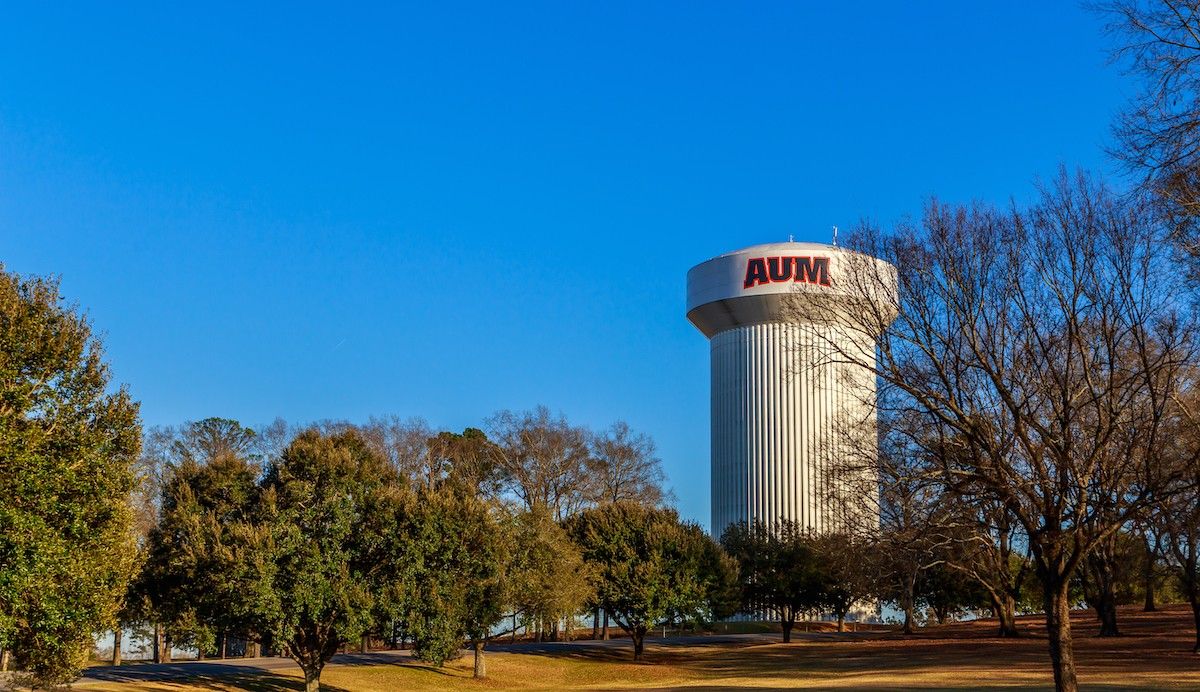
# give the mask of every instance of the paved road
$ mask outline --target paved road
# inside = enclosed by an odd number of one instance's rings
[[[107,682],[146,682],[228,678],[234,676],[266,675],[274,672],[299,670],[295,662],[283,657],[194,661],[184,661],[167,664],[138,663],[118,667],[99,666],[88,668],[76,684]],[[538,654],[599,652],[632,647],[629,638],[616,638],[605,641],[584,640],[568,642],[524,642],[512,643],[496,642],[488,645],[488,651]],[[710,635],[651,638],[647,640],[647,648],[686,646],[717,646],[735,644],[771,643],[779,641],[779,634],[742,634],[738,635]],[[410,651],[379,651],[366,654],[349,654],[334,656],[332,664],[369,665],[401,665],[411,661]],[[817,633],[794,633],[793,638],[823,638],[828,635]]]

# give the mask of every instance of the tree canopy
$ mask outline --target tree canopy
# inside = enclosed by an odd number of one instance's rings
[[[138,408],[124,387],[111,391],[111,377],[100,342],[86,317],[65,303],[56,280],[19,277],[0,268],[0,613],[0,648],[13,652],[18,665],[31,673],[36,683],[48,685],[70,680],[82,666],[92,643],[92,633],[111,627],[134,566],[136,551],[129,498],[134,485],[133,465],[140,451]]]

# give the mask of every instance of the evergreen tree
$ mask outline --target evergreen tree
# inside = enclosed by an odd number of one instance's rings
[[[712,577],[702,570],[707,549],[672,510],[651,508],[631,503],[615,503],[585,511],[568,520],[568,531],[582,550],[584,558],[592,567],[592,576],[597,594],[597,601],[633,639],[635,660],[642,660],[646,631],[657,623],[671,617],[702,620],[707,618]]]
[[[245,582],[253,586],[246,594],[245,608],[258,620],[258,627],[302,667],[308,692],[318,690],[321,670],[342,644],[357,640],[370,630],[384,594],[403,594],[403,569],[395,560],[404,553],[396,544],[405,540],[394,531],[405,508],[403,492],[394,472],[383,458],[370,450],[354,430],[324,435],[311,429],[299,435],[268,468],[262,484],[262,509],[257,524],[242,527],[246,540],[259,546],[244,557]]]
[[[513,555],[509,568],[510,604],[514,613],[523,619],[527,626],[555,622],[578,613],[595,595],[589,577],[589,566],[584,563],[579,549],[571,540],[561,525],[553,521],[547,510],[530,512],[522,512],[513,518]]]
[[[784,520],[770,525],[756,519],[750,526],[740,523],[729,526],[722,537],[722,544],[738,563],[742,596],[741,603],[746,612],[764,612],[779,619],[785,642],[790,642],[791,632],[798,617],[804,612],[818,609],[822,604],[824,582],[816,557],[806,535],[795,522]]]
[[[124,387],[110,392],[110,372],[103,360],[102,347],[85,316],[64,303],[56,280],[19,277],[0,268],[0,649],[11,653],[17,667],[29,671],[36,685],[52,685],[70,680],[81,668],[92,645],[92,633],[112,628],[136,556],[129,496],[135,484],[132,468],[141,448],[138,408]]]
[[[397,528],[409,541],[407,564],[414,566],[411,577],[413,588],[403,620],[414,641],[414,655],[440,666],[456,654],[465,640],[470,640],[475,656],[475,677],[486,677],[483,650],[492,628],[502,617],[507,600],[506,577],[512,547],[497,507],[474,496],[447,489],[421,489],[411,510]]]

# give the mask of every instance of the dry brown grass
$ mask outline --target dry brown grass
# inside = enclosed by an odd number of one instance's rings
[[[1044,633],[1036,618],[1022,618],[1024,636],[1015,640],[994,637],[995,622],[985,621],[933,627],[908,638],[889,631],[861,632],[787,644],[702,645],[666,648],[648,644],[648,664],[632,664],[628,648],[543,655],[493,652],[488,654],[489,680],[473,681],[469,656],[439,669],[401,659],[377,665],[332,664],[321,680],[331,690],[594,690],[663,689],[714,690],[732,689],[937,690],[1030,690],[1051,688]],[[1200,689],[1200,657],[1191,654],[1193,634],[1189,609],[1176,606],[1149,615],[1136,609],[1121,609],[1122,638],[1095,638],[1097,626],[1090,614],[1080,613],[1075,621],[1078,664],[1084,688],[1105,690]],[[93,684],[82,686],[87,692],[145,690],[160,692],[203,689],[270,692],[299,689],[299,676],[295,674],[250,675],[229,679],[201,679],[185,683]]]

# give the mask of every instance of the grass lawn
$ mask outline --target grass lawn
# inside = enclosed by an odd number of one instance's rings
[[[648,641],[646,664],[633,664],[629,649],[541,654],[492,652],[487,655],[489,679],[473,681],[469,655],[440,669],[397,658],[394,662],[371,665],[332,664],[322,676],[323,687],[332,690],[500,690],[747,689],[926,690],[1038,690],[1052,688],[1044,633],[1034,618],[1022,618],[1020,624],[1025,636],[1011,641],[993,637],[994,621],[931,627],[912,638],[889,631],[860,632],[786,644],[703,645],[665,648]],[[1158,613],[1141,613],[1138,608],[1122,609],[1119,622],[1125,635],[1113,639],[1093,636],[1098,626],[1090,613],[1079,613],[1074,621],[1078,664],[1083,687],[1094,690],[1200,689],[1200,657],[1191,653],[1193,638],[1190,609],[1174,605]],[[205,689],[268,691],[300,689],[298,669],[288,672],[217,679],[129,684],[92,683],[79,687],[87,692],[144,690],[165,691]]]

